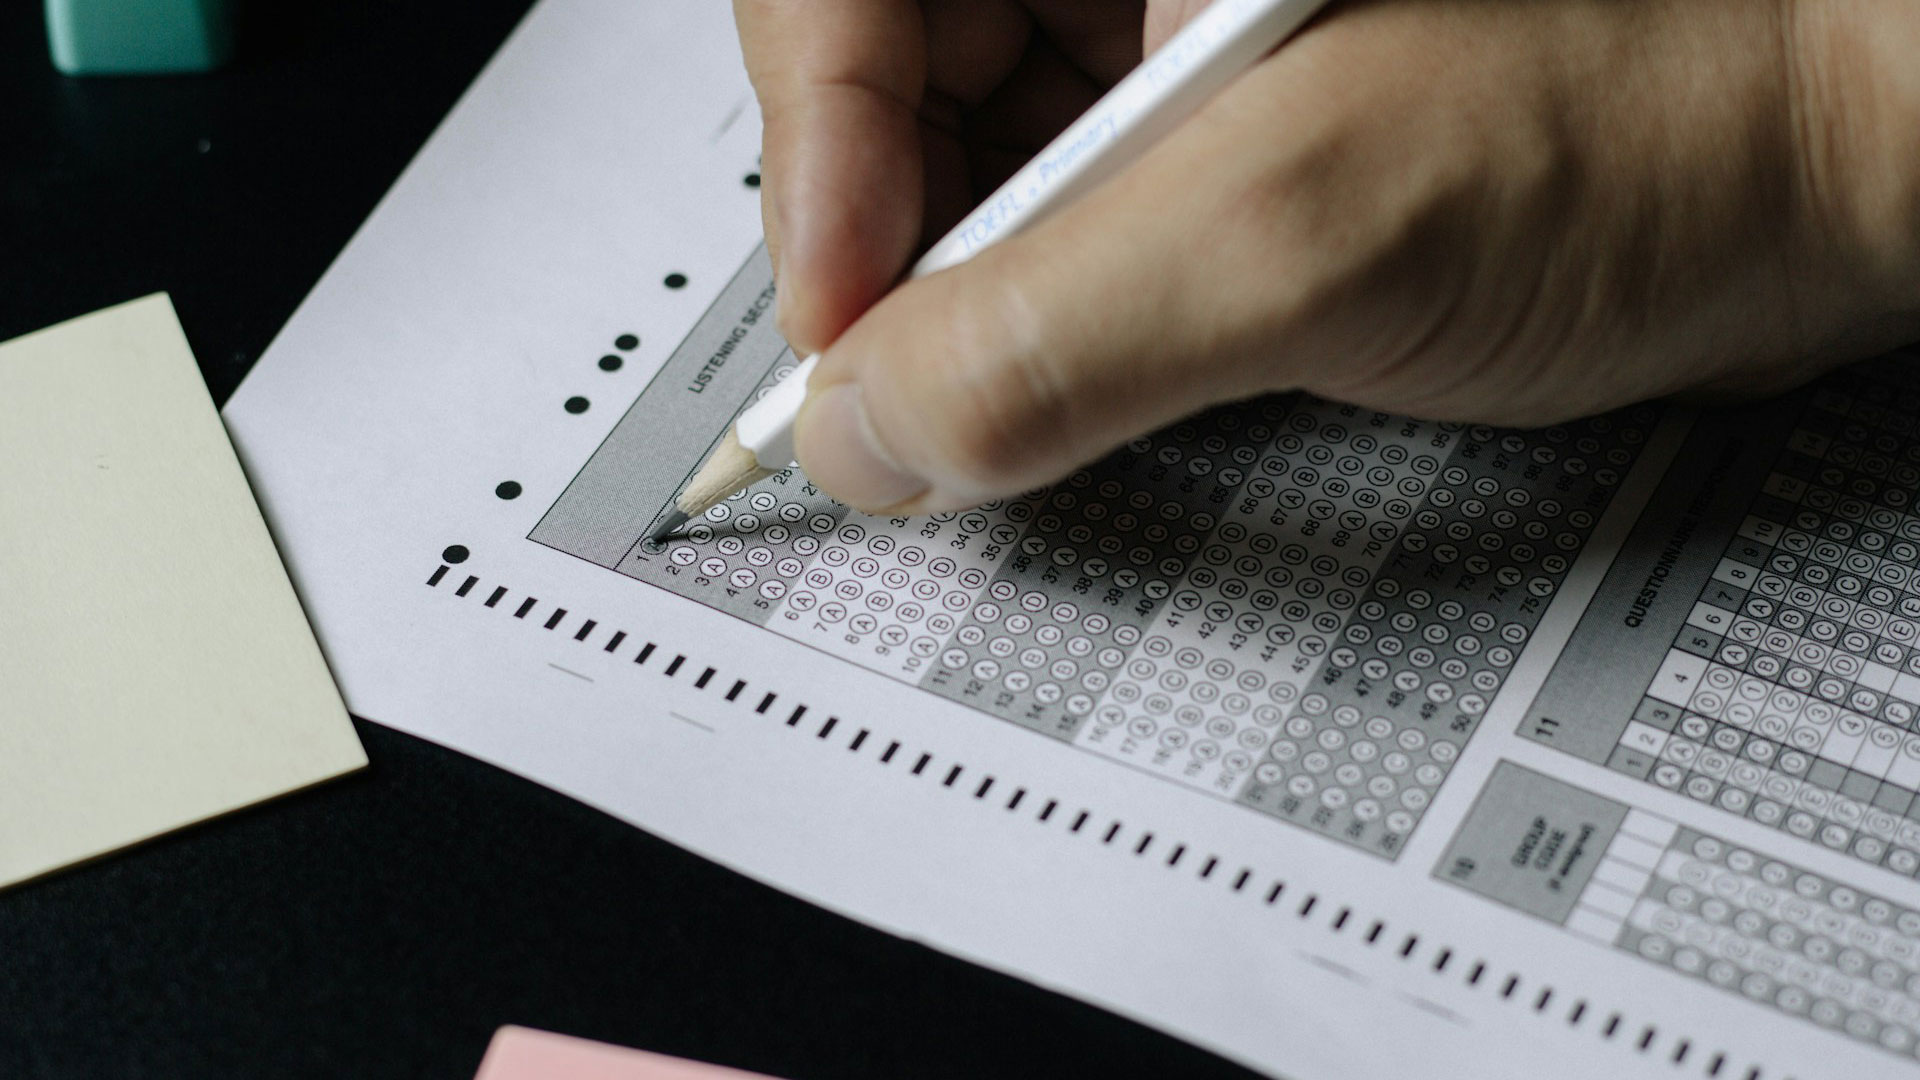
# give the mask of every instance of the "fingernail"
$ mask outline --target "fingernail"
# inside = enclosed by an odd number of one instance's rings
[[[780,240],[780,261],[774,265],[776,288],[774,311],[775,330],[791,342],[790,325],[799,300],[795,295],[795,285],[790,276],[781,273],[783,265],[790,262],[791,246],[796,238],[790,224],[794,217],[788,212],[790,197],[786,194],[786,185],[776,185],[770,189],[763,188],[763,197],[771,189],[774,209],[774,217]]]
[[[774,326],[777,333],[795,350],[797,355],[809,355],[818,350],[819,344],[808,339],[802,317],[804,298],[803,291],[796,280],[797,275],[789,274],[777,279],[774,308]]]
[[[792,345],[792,335],[790,327],[795,302],[792,297],[792,284],[789,280],[777,279],[774,308],[774,329],[782,338]]]
[[[927,491],[928,482],[902,468],[881,445],[867,415],[860,386],[844,382],[820,393],[806,404],[796,436],[797,452],[810,478],[841,500],[864,510],[882,510],[895,507]]]

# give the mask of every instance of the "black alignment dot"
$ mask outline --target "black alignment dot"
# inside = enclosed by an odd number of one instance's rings
[[[624,362],[619,355],[607,354],[600,358],[598,365],[601,370],[609,372],[618,371]]]
[[[638,335],[627,333],[618,336],[614,343],[615,347],[623,351],[630,351],[638,347],[640,340]]]
[[[564,404],[565,410],[572,414],[584,413],[589,407],[589,402],[587,398],[580,396],[575,396],[568,399]]]
[[[667,275],[664,279],[665,286],[671,289],[679,289],[685,286],[689,280],[683,273],[675,272]]]
[[[449,546],[443,550],[442,557],[443,561],[453,565],[464,562],[470,555],[469,549],[462,545],[455,544]]]
[[[495,487],[495,495],[504,500],[511,500],[518,497],[522,492],[522,486],[516,481],[507,480],[502,482]]]
[[[751,188],[759,188],[761,181],[761,176],[758,172],[746,174],[743,181],[745,185]]]

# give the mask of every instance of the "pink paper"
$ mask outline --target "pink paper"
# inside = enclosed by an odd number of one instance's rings
[[[499,1029],[491,1041],[474,1080],[770,1080],[762,1075],[509,1024]]]

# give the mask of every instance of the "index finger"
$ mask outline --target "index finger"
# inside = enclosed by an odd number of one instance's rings
[[[889,288],[911,255],[919,235],[924,197],[917,111],[925,84],[926,46],[920,6],[915,0],[735,0],[735,12],[746,64],[763,112],[763,217],[779,280],[779,328],[799,353],[817,353]]]

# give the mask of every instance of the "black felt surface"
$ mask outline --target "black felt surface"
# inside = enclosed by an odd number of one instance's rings
[[[542,788],[430,744],[362,723],[370,771],[0,895],[0,1077],[469,1077],[497,1025],[522,1023],[802,1078],[871,1077],[1251,1076],[1144,1027],[862,927],[741,878]],[[162,288],[171,292],[214,394],[222,401],[520,14],[525,0],[418,0],[400,5],[255,2],[234,68],[212,78],[64,80],[47,63],[38,3],[0,4],[0,339]]]

